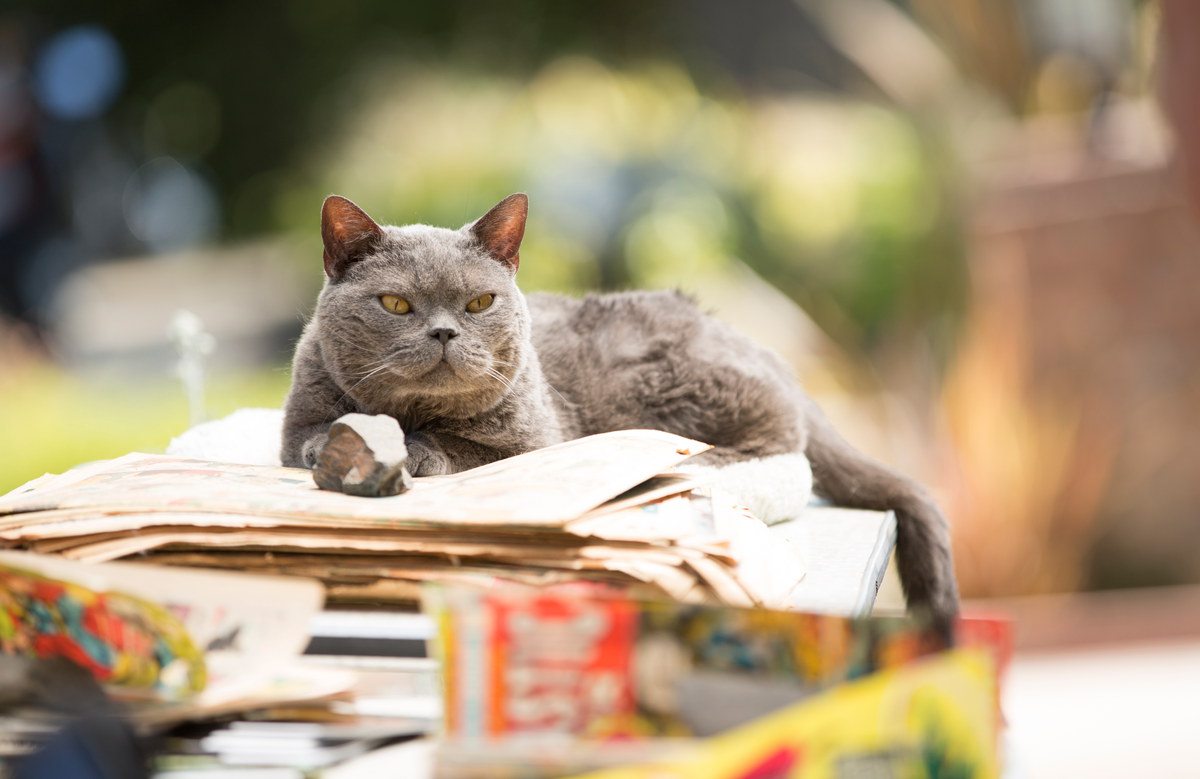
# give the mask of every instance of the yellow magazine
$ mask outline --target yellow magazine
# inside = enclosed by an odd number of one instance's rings
[[[688,759],[589,773],[585,779],[828,779],[859,777],[892,777],[907,779],[990,779],[997,776],[995,687],[991,659],[980,650],[955,650],[911,666],[879,672],[705,741]]]

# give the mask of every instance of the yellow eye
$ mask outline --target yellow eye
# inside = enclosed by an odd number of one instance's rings
[[[473,313],[479,313],[489,308],[494,303],[494,295],[490,293],[486,293],[470,301],[467,305],[467,311]]]
[[[390,312],[397,314],[406,314],[410,312],[411,308],[408,301],[398,296],[397,295],[381,295],[379,299],[384,308]]]

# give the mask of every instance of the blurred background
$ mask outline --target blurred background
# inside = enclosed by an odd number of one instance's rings
[[[290,352],[323,279],[318,229],[320,200],[331,191],[351,197],[382,222],[462,225],[512,191],[528,191],[532,204],[520,279],[526,291],[677,286],[786,357],[852,441],[931,485],[952,518],[962,593],[973,599],[1000,599],[1021,620],[1010,719],[1041,747],[1040,767],[1061,750],[1065,723],[1076,723],[1078,754],[1094,754],[1108,719],[1063,709],[1066,704],[1107,712],[1115,674],[1128,709],[1159,709],[1177,686],[1167,663],[1200,664],[1195,642],[1182,654],[1033,657],[1037,649],[1200,635],[1200,559],[1200,101],[1200,6],[1184,0],[794,0],[567,3],[390,1],[187,4],[45,0],[0,10],[0,492],[43,473],[133,450],[158,451],[193,422],[247,406],[279,407],[288,385]],[[1162,716],[1140,735],[1162,757]]]
[[[198,411],[213,418],[242,406],[279,406],[288,385],[290,351],[322,281],[318,211],[326,193],[345,193],[381,221],[461,225],[513,190],[529,192],[532,206],[520,277],[525,290],[679,286],[787,357],[852,441],[932,485],[953,518],[962,592],[980,598],[1200,582],[1200,478],[1200,234],[1171,124],[1170,31],[1159,3],[1122,0],[799,0],[555,3],[406,2],[170,3],[59,1],[0,11],[0,491],[88,459],[161,448],[193,421],[178,370],[176,312],[190,310],[213,337]],[[1178,3],[1181,61],[1198,56],[1186,47],[1187,3]]]

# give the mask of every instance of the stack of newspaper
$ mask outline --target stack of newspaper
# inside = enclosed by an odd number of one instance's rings
[[[783,607],[803,576],[803,564],[792,547],[775,542],[768,529],[751,515],[672,468],[708,446],[659,431],[613,432],[568,442],[453,475],[418,479],[412,491],[390,498],[359,498],[317,489],[307,470],[229,464],[157,455],[133,454],[35,480],[0,499],[0,548],[29,550],[89,562],[131,559],[167,564],[306,576],[323,581],[330,599],[344,602],[417,601],[422,582],[467,580],[496,576],[532,584],[582,580],[609,582],[683,601]]]

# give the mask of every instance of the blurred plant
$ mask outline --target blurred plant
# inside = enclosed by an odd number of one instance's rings
[[[279,224],[315,239],[316,204],[331,190],[350,196],[382,220],[459,225],[480,214],[501,196],[518,189],[530,192],[533,210],[523,253],[524,286],[575,290],[635,285],[687,287],[689,279],[722,269],[739,257],[803,305],[839,340],[856,348],[877,346],[889,330],[901,340],[941,331],[960,306],[961,254],[955,235],[956,212],[945,183],[946,162],[904,114],[861,102],[809,97],[746,101],[703,93],[680,67],[662,62],[618,70],[579,56],[552,61],[529,81],[402,63],[383,65],[354,91],[362,103],[345,111],[339,139],[313,156],[307,174],[293,175],[272,201]]]

